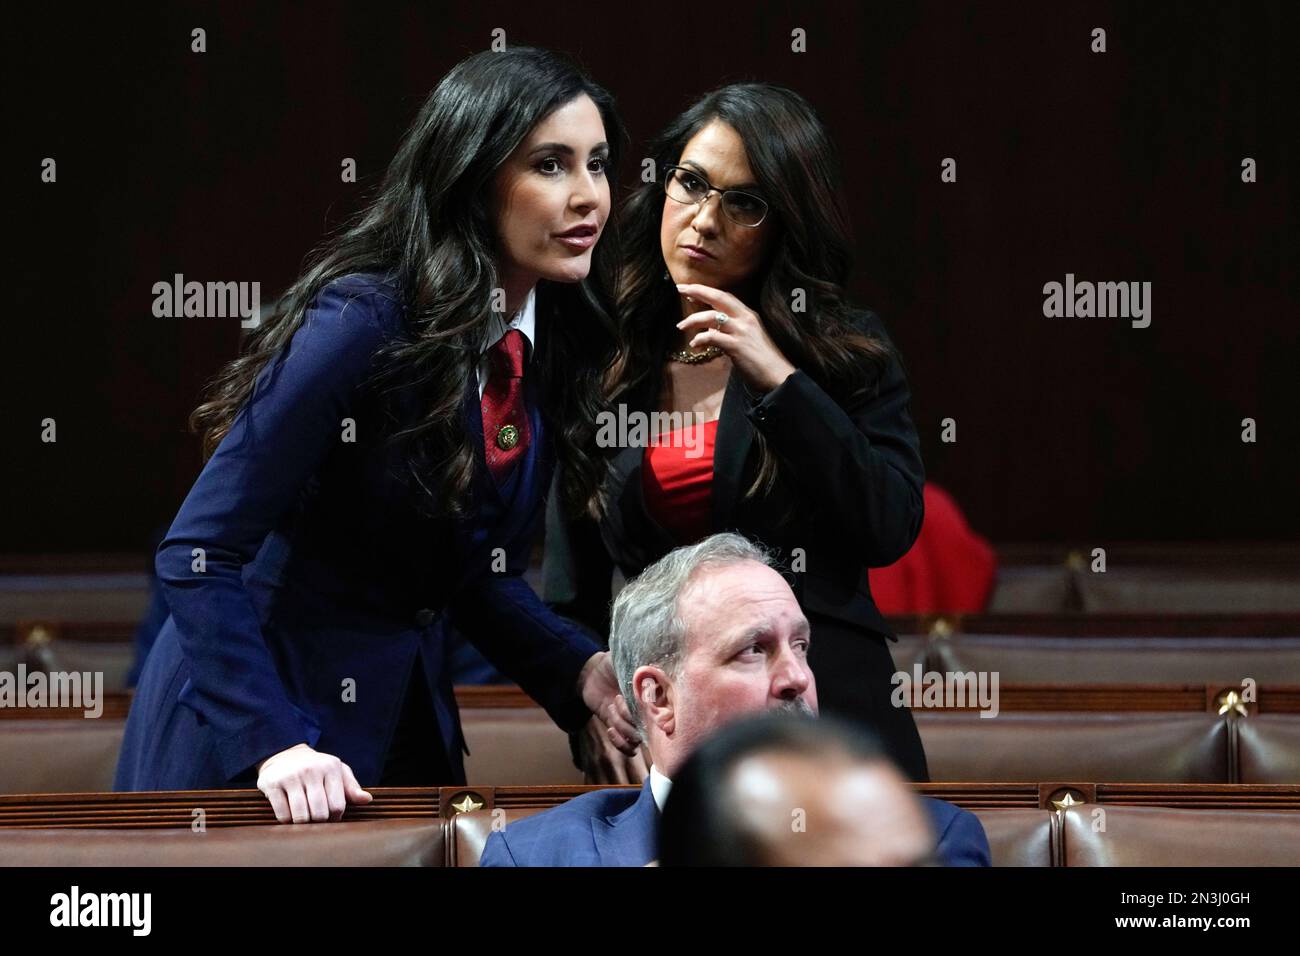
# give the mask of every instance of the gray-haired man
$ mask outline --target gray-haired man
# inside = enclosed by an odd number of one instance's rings
[[[643,866],[656,858],[659,816],[675,772],[700,742],[734,718],[763,711],[787,711],[815,716],[817,710],[816,683],[807,659],[811,638],[809,624],[789,586],[765,552],[738,534],[722,533],[671,551],[622,589],[612,608],[610,646],[619,683],[651,757],[651,772],[641,790],[605,790],[586,794],[555,808],[521,820],[489,836],[480,861],[483,866]],[[944,806],[979,826],[973,815]]]

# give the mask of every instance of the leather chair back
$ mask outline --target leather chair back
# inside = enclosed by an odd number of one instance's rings
[[[1063,813],[1062,828],[1063,865],[1068,866],[1248,866],[1294,866],[1300,859],[1300,813],[1220,810],[1193,810],[1113,805],[1102,807],[1086,804],[1072,807]]]
[[[446,864],[445,822],[439,819],[416,819],[212,828],[200,833],[182,829],[0,829],[0,866],[121,867],[178,866],[418,866],[437,867]]]
[[[1073,779],[1113,782],[1184,783],[1230,782],[1228,720],[1211,714],[1065,714],[1003,713],[994,718],[980,718],[977,713],[913,711],[924,746],[933,782],[1025,782]]]

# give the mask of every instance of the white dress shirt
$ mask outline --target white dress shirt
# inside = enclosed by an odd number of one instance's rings
[[[525,351],[525,365],[536,346],[535,299],[535,285],[529,292],[524,304],[507,323],[500,313],[492,312],[486,327],[477,370],[478,392],[481,401],[490,373],[490,363],[489,350],[511,329],[519,329],[528,344]]]
[[[661,814],[672,784],[672,781],[661,773],[651,764],[650,771],[650,784],[652,795]]]

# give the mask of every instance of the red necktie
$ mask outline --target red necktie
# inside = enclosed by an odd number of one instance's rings
[[[490,372],[482,397],[482,412],[486,461],[494,480],[500,485],[513,466],[525,454],[529,436],[528,419],[523,395],[524,335],[517,329],[511,329],[489,350]]]

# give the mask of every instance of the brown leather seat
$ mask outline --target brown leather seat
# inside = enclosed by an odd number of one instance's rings
[[[16,577],[7,576],[0,590],[0,622],[51,621],[101,622],[128,622],[132,625],[143,617],[149,605],[149,582],[147,574],[137,571],[123,574],[118,569],[102,574],[69,567],[65,569],[48,568],[28,575],[20,571]],[[143,567],[147,557],[140,555],[138,566]]]
[[[1213,713],[1002,712],[997,718],[983,719],[971,713],[918,710],[913,710],[927,751],[932,779],[937,782],[1035,782],[1047,780],[1170,783],[1300,783],[1300,715],[1257,713],[1232,723]],[[111,789],[123,727],[121,719],[0,719],[0,793],[104,792]],[[567,737],[536,707],[468,707],[461,711],[472,754],[466,761],[469,784],[483,786],[579,784],[583,780],[570,759]],[[1238,751],[1236,777],[1231,774],[1233,749]]]
[[[18,719],[0,720],[0,793],[104,792],[111,790],[125,723],[121,720],[73,719],[40,720]]]
[[[0,719],[0,793],[101,792],[111,790],[125,724],[124,720],[96,719]],[[467,709],[461,712],[465,735],[472,753],[464,761],[469,785],[582,784],[584,775],[572,763],[567,737],[540,708],[504,708],[500,709]]]
[[[968,713],[943,713],[917,710],[915,714],[934,781],[1033,781],[1057,779],[1166,783],[1229,782],[1230,740],[1225,719],[1212,714],[1042,714],[1005,712],[990,720]],[[0,793],[103,792],[111,788],[124,723],[114,720],[0,720]],[[529,785],[582,783],[581,776],[570,760],[567,739],[539,709],[466,710],[466,733],[475,752],[465,761],[470,784],[479,785]],[[1300,783],[1300,717],[1264,714],[1237,721],[1240,783]]]
[[[469,785],[495,785],[583,784],[583,774],[574,764],[570,751],[568,736],[556,726],[540,707],[491,709],[462,709],[461,714],[462,727],[470,753],[465,759],[466,780]]]
[[[1078,555],[1078,566],[1072,566],[1065,553],[1049,547],[1030,559],[1017,548],[999,548],[1000,564],[988,611],[995,613],[1049,613],[1069,611],[1100,613],[1133,612],[1174,613],[1293,613],[1300,610],[1300,582],[1293,548],[1269,548],[1145,546],[1129,544],[1111,551],[1107,572],[1093,573],[1090,555]]]
[[[1063,565],[1031,566],[1002,566],[998,568],[993,592],[989,600],[987,610],[992,613],[1055,613],[1070,609],[1071,593],[1068,571]]]
[[[1226,637],[1064,637],[964,634],[951,638],[931,641],[928,668],[934,670],[998,672],[1000,683],[1142,684],[1204,683],[1239,687],[1244,678],[1266,675],[1268,684],[1300,684],[1300,636],[1256,638]]]
[[[917,710],[915,714],[934,781],[985,781],[1096,780],[1110,782],[1229,782],[1229,742],[1226,719],[1210,714],[1134,714],[1122,715],[1005,713],[988,720],[969,713],[941,713]],[[111,790],[123,724],[118,720],[0,720],[0,793],[99,792]],[[582,783],[581,774],[571,763],[566,736],[538,708],[466,711],[466,735],[474,752],[465,763],[471,785],[529,785]],[[1252,748],[1242,761],[1243,782],[1294,782],[1297,745],[1289,723],[1273,719],[1256,734],[1252,722],[1272,715],[1261,715],[1241,721],[1243,745]]]
[[[538,807],[507,811],[503,810],[488,811],[483,810],[459,814],[448,821],[448,858],[450,866],[477,867],[488,837],[494,828],[499,829],[509,824],[542,811],[547,808]]]
[[[1049,867],[1055,865],[1057,853],[1057,813],[1049,810],[998,809],[973,811],[980,821],[988,838],[993,866],[998,867]]]
[[[1236,722],[1239,783],[1300,783],[1300,715],[1284,714],[1258,714]]]
[[[1263,568],[1203,567],[1136,566],[1110,569],[1105,573],[1078,573],[1076,581],[1084,612],[1099,613],[1138,611],[1166,613],[1290,613],[1300,611],[1300,578],[1293,569]]]
[[[444,821],[438,819],[423,819],[213,828],[204,833],[173,829],[0,829],[0,866],[114,866],[137,867],[162,866],[444,866],[446,849]]]
[[[1191,810],[1113,805],[1102,807],[1086,804],[1069,808],[1063,815],[1061,842],[1064,866],[1294,866],[1300,859],[1300,813],[1276,813],[1253,811]]]
[[[47,671],[86,672],[102,674],[104,693],[120,693],[126,690],[127,677],[134,662],[135,648],[133,642],[81,641],[60,638],[45,646],[40,653],[29,653],[26,662],[29,671],[39,669]]]
[[[1226,719],[1210,714],[1057,714],[1003,713],[994,718],[980,718],[978,714],[913,710],[926,752],[931,778],[934,782],[1028,782],[1072,779],[1115,782],[1184,783],[1229,783],[1229,737]]]

